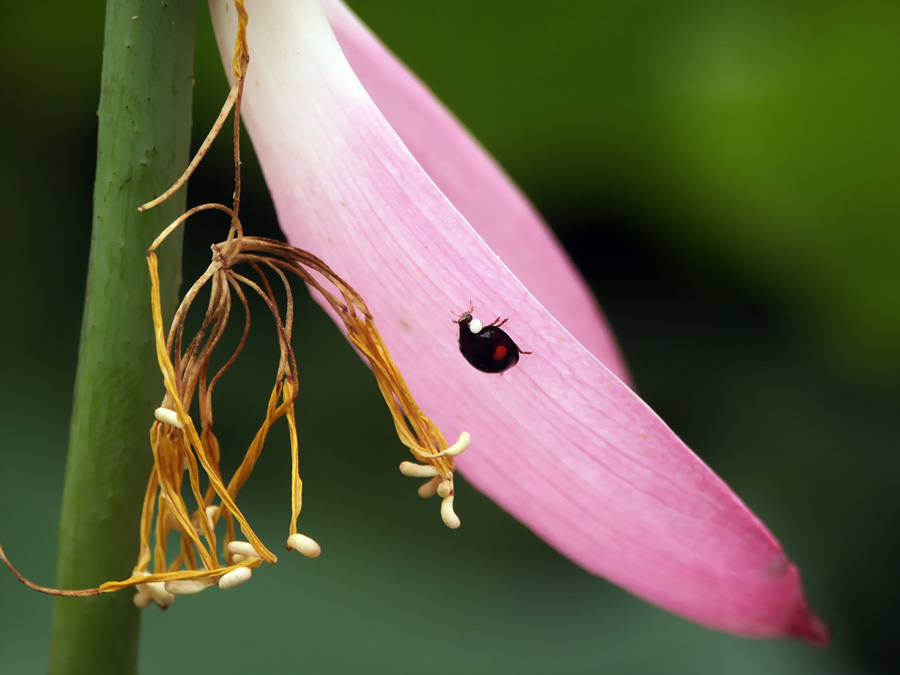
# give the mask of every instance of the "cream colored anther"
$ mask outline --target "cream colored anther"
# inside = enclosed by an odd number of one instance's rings
[[[466,450],[469,446],[471,442],[471,436],[468,431],[463,431],[456,442],[445,450],[432,456],[436,458],[447,456],[453,457],[457,456]]]
[[[196,594],[206,589],[211,585],[209,580],[180,579],[176,580],[165,581],[165,590],[174,595],[189,595]]]
[[[148,607],[153,602],[153,598],[147,593],[142,590],[138,589],[133,597],[133,601],[136,607],[140,609],[144,609]]]
[[[441,516],[445,524],[452,529],[456,529],[460,527],[461,521],[455,513],[453,509],[453,495],[451,494],[443,499],[441,507]]]
[[[138,584],[139,591],[147,594],[161,607],[166,607],[174,601],[175,597],[172,593],[168,592],[165,587],[165,582],[152,582],[144,584]]]
[[[248,567],[240,567],[225,574],[220,578],[218,584],[220,589],[224,590],[228,590],[246,582],[252,577],[252,570]]]
[[[256,557],[261,557],[254,547],[250,543],[243,541],[230,541],[227,546],[227,551],[233,555],[239,555],[246,559]]]
[[[410,477],[419,477],[421,478],[439,476],[439,471],[433,465],[427,465],[417,464],[413,462],[405,461],[399,465],[400,472],[404,475]]]
[[[442,476],[436,476],[418,488],[418,493],[421,498],[429,498],[433,496],[437,493],[438,487],[443,481]]]
[[[317,558],[321,553],[321,547],[316,541],[309,537],[298,533],[289,536],[287,540],[286,545],[288,550],[295,550],[309,558]]]
[[[166,408],[160,407],[155,410],[154,413],[155,418],[162,423],[167,424],[182,429],[185,427],[179,419],[176,411]]]

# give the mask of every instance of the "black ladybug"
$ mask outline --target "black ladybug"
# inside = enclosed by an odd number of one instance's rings
[[[531,354],[531,352],[521,350],[512,339],[501,327],[507,320],[497,318],[491,325],[483,326],[482,322],[471,315],[471,308],[455,321],[459,326],[459,347],[462,355],[474,368],[487,373],[501,373],[515,366],[519,359],[519,354]]]

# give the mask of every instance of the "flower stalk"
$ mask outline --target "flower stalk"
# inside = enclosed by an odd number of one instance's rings
[[[102,72],[92,242],[60,526],[57,581],[59,588],[87,588],[130,573],[138,540],[141,501],[152,459],[147,449],[147,420],[158,403],[161,389],[153,354],[151,323],[146,310],[146,277],[140,273],[148,244],[163,226],[184,210],[183,199],[171,201],[156,214],[140,215],[135,208],[148,194],[158,193],[171,183],[189,159],[195,3],[184,0],[157,4],[120,0],[107,1]],[[53,674],[95,672],[127,673],[136,671],[139,613],[129,597],[57,598],[54,610],[49,672]],[[167,242],[166,261],[159,270],[167,288],[160,300],[166,313],[174,309],[181,268],[180,236]]]

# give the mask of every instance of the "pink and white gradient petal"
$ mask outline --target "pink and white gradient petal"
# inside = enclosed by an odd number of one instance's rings
[[[578,276],[530,206],[495,165],[406,69],[385,50],[343,5],[335,1],[298,0],[290,3],[248,2],[251,59],[242,112],[289,243],[319,255],[364,296],[380,331],[420,405],[451,439],[466,429],[473,437],[472,447],[456,460],[461,471],[475,485],[567,557],[650,602],[709,627],[751,637],[795,636],[824,645],[828,631],[807,607],[797,571],[766,527],[616,374],[626,375],[613,339]],[[452,314],[462,312],[471,300],[480,318],[510,317],[504,327],[522,348],[534,352],[502,376],[487,375],[469,367],[458,352]],[[228,72],[237,19],[226,1],[211,0],[212,17]]]

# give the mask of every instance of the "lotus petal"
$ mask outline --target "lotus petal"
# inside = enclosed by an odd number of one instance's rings
[[[657,605],[712,628],[752,637],[793,636],[824,644],[828,631],[806,606],[798,573],[768,529],[626,384],[627,375],[610,334],[576,272],[529,205],[497,167],[412,74],[381,45],[342,3],[296,0],[290,3],[248,3],[250,64],[242,111],[288,242],[319,255],[365,297],[384,339],[420,405],[451,439],[468,430],[473,446],[456,460],[461,471],[476,486],[574,562]],[[458,351],[454,318],[471,304],[482,321],[508,316],[505,329],[528,354],[501,377],[470,368]],[[212,14],[223,60],[229,72],[237,18],[227,2],[211,1]]]

